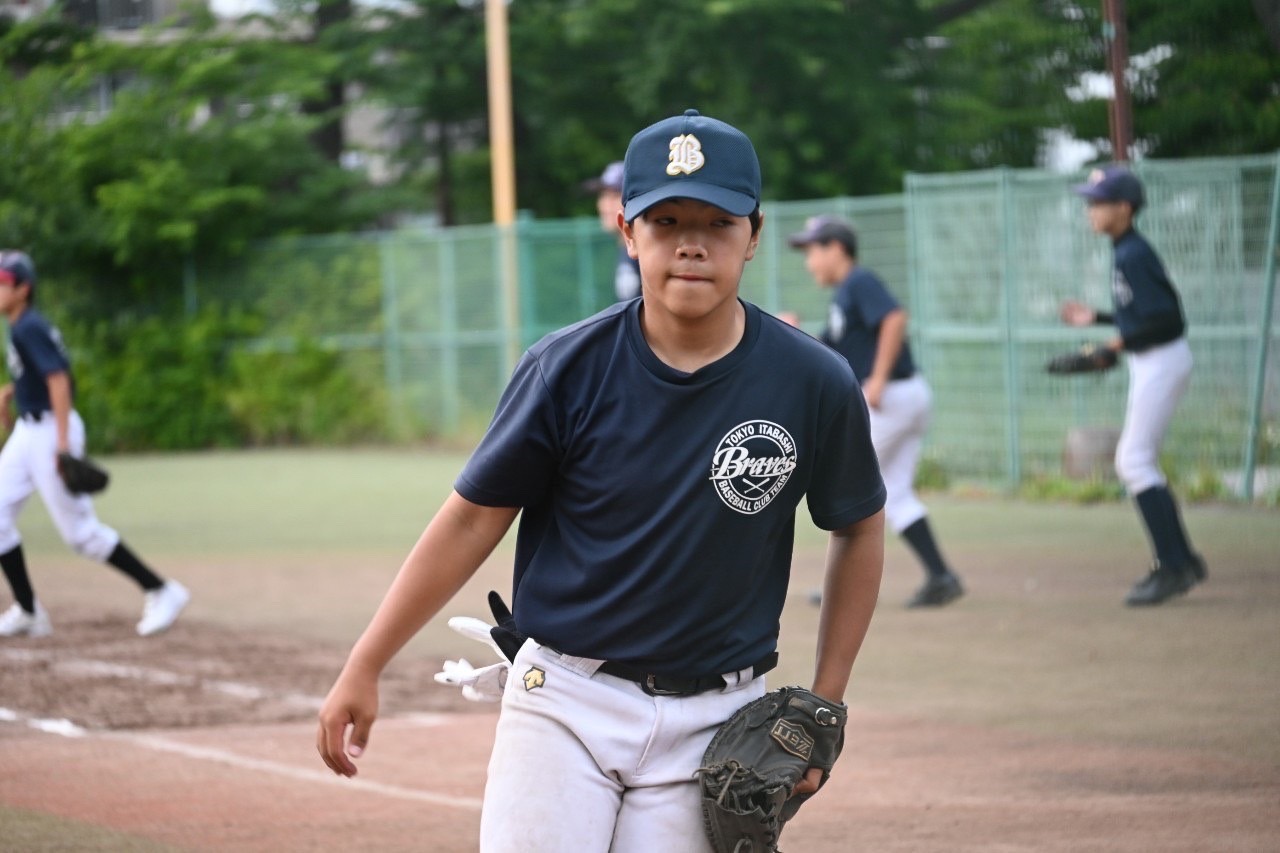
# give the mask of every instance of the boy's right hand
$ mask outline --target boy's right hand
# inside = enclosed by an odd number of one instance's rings
[[[358,769],[351,759],[360,757],[367,746],[371,728],[377,716],[379,703],[376,678],[369,679],[344,671],[328,694],[320,710],[316,744],[324,763],[337,774],[348,777],[356,776]]]
[[[1088,326],[1094,323],[1097,315],[1094,309],[1080,302],[1069,300],[1063,302],[1060,311],[1061,319],[1066,323],[1073,326]]]

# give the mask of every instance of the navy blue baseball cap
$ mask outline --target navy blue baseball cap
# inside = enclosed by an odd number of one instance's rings
[[[604,190],[621,191],[623,184],[623,175],[624,165],[622,161],[615,161],[610,163],[599,176],[583,182],[583,189],[588,192],[597,193]]]
[[[1145,197],[1142,182],[1125,166],[1114,165],[1092,170],[1086,183],[1072,187],[1075,193],[1091,201],[1114,202],[1129,202],[1135,213],[1142,208],[1145,202]]]
[[[30,257],[24,252],[16,250],[0,250],[0,270],[12,278],[14,285],[28,284],[33,287],[36,281],[36,276],[34,264]]]
[[[850,255],[856,257],[857,253],[857,244],[855,231],[851,225],[836,216],[823,214],[811,217],[805,221],[804,230],[788,236],[787,241],[791,247],[798,248],[811,244],[824,244],[835,241],[840,243]]]
[[[761,188],[760,166],[754,147],[746,135],[723,121],[700,115],[697,110],[689,109],[681,115],[664,119],[638,132],[631,140],[624,159],[623,180],[624,219],[630,221],[654,205],[673,198],[688,198],[708,203],[736,216],[747,216],[759,207]]]

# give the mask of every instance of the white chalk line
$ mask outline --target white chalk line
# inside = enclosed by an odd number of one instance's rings
[[[225,750],[193,745],[152,734],[90,731],[64,718],[46,718],[0,706],[0,722],[22,725],[40,732],[70,738],[96,737],[126,742],[143,748],[298,780],[333,785],[394,798],[479,811],[481,799],[442,794],[353,778],[340,777],[327,771],[312,770],[282,763],[249,757]],[[3,649],[3,658],[22,661],[53,660],[54,670],[76,674],[132,679],[151,684],[194,686],[248,700],[271,699],[310,709],[318,709],[324,700],[295,693],[275,692],[244,683],[203,679],[162,670],[84,659],[58,660],[55,655],[31,650]],[[438,714],[408,714],[395,717],[396,721],[425,726],[441,725],[448,717]]]

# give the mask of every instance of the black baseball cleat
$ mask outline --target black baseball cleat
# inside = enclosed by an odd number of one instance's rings
[[[936,607],[943,606],[960,597],[964,594],[964,589],[958,577],[950,572],[940,575],[931,575],[906,604],[907,608]]]
[[[1193,585],[1202,583],[1208,578],[1208,573],[1207,566],[1202,556],[1193,552],[1190,558],[1182,567],[1183,571],[1187,574]]]
[[[1184,571],[1182,567],[1174,569],[1157,565],[1149,574],[1135,585],[1125,599],[1125,605],[1133,607],[1159,605],[1170,598],[1186,593],[1195,582],[1189,569]]]

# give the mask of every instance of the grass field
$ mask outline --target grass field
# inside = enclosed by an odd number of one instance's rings
[[[1146,570],[1146,543],[1128,504],[1079,505],[1018,502],[997,497],[925,495],[942,547],[965,580],[970,594],[941,612],[906,611],[901,605],[920,580],[919,570],[897,541],[889,541],[881,600],[847,698],[864,730],[851,730],[848,762],[861,784],[848,790],[850,813],[902,844],[870,843],[875,850],[1280,850],[1280,512],[1236,506],[1186,506],[1187,527],[1210,565],[1209,583],[1160,608],[1135,612],[1120,604],[1129,586]],[[232,452],[107,458],[114,484],[98,503],[101,516],[158,568],[188,583],[196,597],[171,634],[127,647],[142,658],[175,650],[198,626],[248,637],[282,638],[328,652],[335,667],[366,622],[408,550],[445,495],[464,456],[420,450]],[[5,771],[0,757],[0,823],[24,826],[25,849],[351,849],[309,839],[302,824],[289,841],[212,842],[197,831],[116,823],[34,795]],[[137,618],[138,593],[112,572],[71,555],[53,534],[42,506],[34,501],[22,518],[33,578],[61,637],[102,613],[116,620],[93,626],[97,639]],[[1010,781],[1010,767],[1034,766],[1029,745],[1067,747],[1085,764],[1044,769],[1036,779],[1055,778],[1090,808],[1105,808],[1115,832],[1099,840],[1097,826],[1022,822],[991,838],[992,815],[977,816],[963,791]],[[808,682],[817,622],[807,592],[818,585],[824,537],[801,510],[792,588],[782,625],[783,663],[771,683]],[[440,657],[478,656],[476,645],[453,634],[437,618],[412,643],[395,665],[429,672]],[[510,589],[510,537],[444,615],[485,615],[484,592]],[[83,761],[55,736],[0,722],[0,752],[32,757],[46,743],[66,774]],[[959,770],[944,762],[921,774],[919,804],[894,762],[913,752],[940,759],[965,745],[981,751]],[[1220,809],[1220,824],[1234,826],[1231,843],[1214,844],[1187,833],[1200,799]],[[815,850],[844,850],[815,808],[812,826],[794,829]],[[1028,793],[987,796],[994,814],[1005,796],[1010,817],[1020,809],[1050,808],[1062,791],[1039,799]],[[1160,846],[1123,836],[1126,826],[1147,832],[1156,806],[1174,815]],[[879,810],[876,790],[904,785],[891,811]],[[1143,765],[1177,783],[1178,799],[1143,774]],[[290,737],[309,749],[310,726],[304,713]],[[204,740],[237,725],[234,714],[215,728],[190,730]],[[122,703],[150,701],[141,689],[119,692]],[[328,677],[322,667],[306,689],[322,693]],[[13,678],[36,678],[18,672],[17,657],[0,661]],[[21,641],[21,649],[38,654],[38,641]],[[149,763],[139,774],[173,772]],[[414,849],[389,843],[364,849]],[[314,771],[314,754],[298,761]],[[436,694],[427,676],[423,696]]]

